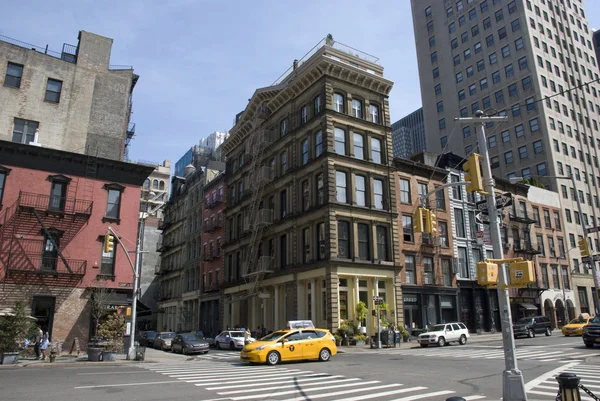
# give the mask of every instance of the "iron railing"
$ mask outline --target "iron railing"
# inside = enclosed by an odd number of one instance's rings
[[[71,271],[69,271],[62,258],[46,256],[25,254],[10,259],[8,265],[7,270],[10,272],[18,272],[57,275],[72,275],[83,276],[86,272],[87,260],[69,259],[64,259],[67,263]]]
[[[55,58],[60,59],[67,62],[73,63],[77,63],[77,46],[72,45],[68,44],[63,44],[63,52],[58,52],[49,50],[48,45],[44,46],[39,46],[17,40],[6,36],[0,35],[0,40],[23,48],[33,50],[40,53],[48,55]]]
[[[20,192],[18,203],[20,207],[27,207],[42,211],[48,211],[59,212],[67,214],[76,214],[91,215],[92,211],[93,201],[76,199],[65,197],[50,195],[36,194],[34,193]]]

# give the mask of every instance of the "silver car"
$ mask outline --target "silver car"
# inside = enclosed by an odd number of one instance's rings
[[[234,349],[242,349],[244,346],[244,337],[245,331],[224,331],[214,338],[215,346],[218,349],[228,348],[233,350]],[[256,340],[250,336],[249,342],[253,342]]]
[[[175,336],[177,334],[173,332],[159,332],[156,336],[153,343],[153,348],[155,349],[166,350],[170,350],[171,348],[171,342]]]

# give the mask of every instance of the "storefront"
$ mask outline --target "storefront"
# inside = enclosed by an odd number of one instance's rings
[[[429,287],[402,286],[404,313],[404,318],[405,326],[410,329],[421,329],[435,324],[449,322],[458,321],[457,307],[458,295],[456,288]]]
[[[492,290],[482,287],[471,281],[459,281],[460,304],[459,309],[459,315],[460,321],[464,323],[472,333],[495,331],[500,331],[500,321],[497,292],[496,290]]]
[[[519,296],[511,297],[510,300],[512,319],[514,321],[526,317],[537,316],[542,315],[542,311],[539,298],[536,291],[523,291]]]

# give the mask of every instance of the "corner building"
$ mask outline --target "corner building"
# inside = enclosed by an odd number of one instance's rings
[[[388,96],[393,84],[383,77],[383,69],[376,58],[353,50],[332,40],[324,40],[307,59],[294,62],[294,67],[272,86],[256,90],[223,146],[228,162],[225,179],[228,190],[226,209],[225,273],[224,278],[223,326],[265,327],[269,330],[281,329],[291,319],[311,319],[319,327],[336,329],[343,320],[355,318],[355,305],[363,300],[371,311],[375,294],[384,297],[389,306],[388,316],[394,323],[402,321],[402,302],[397,237],[397,219]],[[369,315],[363,322],[369,334],[374,334],[377,320]]]

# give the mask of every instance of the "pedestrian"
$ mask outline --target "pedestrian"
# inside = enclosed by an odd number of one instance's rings
[[[265,325],[263,325],[262,328],[261,334],[261,338],[266,336],[267,334],[267,330]]]
[[[244,344],[246,345],[250,343],[251,333],[249,328],[246,328],[244,334]]]
[[[258,326],[255,333],[255,337],[256,339],[260,339],[262,337],[261,334],[262,333],[261,328],[262,327]]]
[[[42,340],[40,344],[40,348],[42,355],[42,360],[45,360],[47,356],[46,354],[47,348],[48,348],[50,343],[49,340],[49,334],[46,330],[46,333],[43,335]]]
[[[34,345],[34,351],[36,356],[36,360],[39,360],[41,357],[40,346],[43,336],[43,332],[39,326],[38,327],[35,334],[33,339]]]

